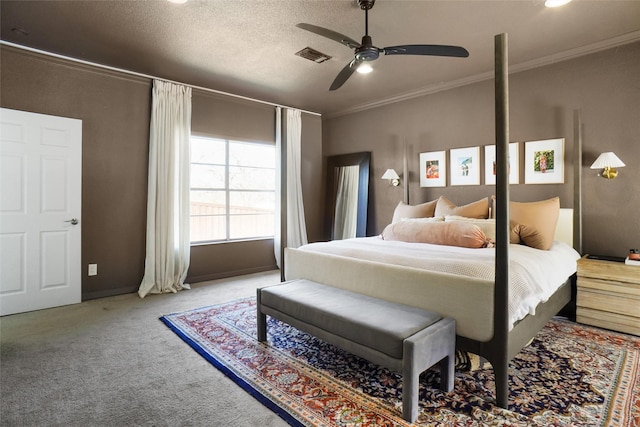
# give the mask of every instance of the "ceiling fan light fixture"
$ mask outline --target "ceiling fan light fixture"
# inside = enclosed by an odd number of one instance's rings
[[[562,6],[570,2],[572,0],[545,0],[545,6],[549,8],[553,8]]]
[[[359,65],[356,71],[361,74],[367,74],[372,72],[373,70],[373,68],[368,63],[364,63],[360,65]]]
[[[170,3],[179,4],[183,4],[187,2],[189,0],[166,0],[169,1]]]
[[[375,0],[358,0],[358,4],[365,13],[365,33],[361,43],[345,35],[329,29],[306,23],[298,23],[296,27],[309,31],[332,40],[354,50],[354,57],[338,74],[331,85],[329,91],[337,90],[351,77],[356,70],[360,73],[367,73],[372,71],[372,67],[364,64],[378,59],[380,54],[389,55],[422,55],[456,57],[469,57],[469,52],[460,46],[440,45],[426,45],[420,44],[391,46],[383,48],[379,48],[374,45],[368,31],[368,11],[373,7]]]

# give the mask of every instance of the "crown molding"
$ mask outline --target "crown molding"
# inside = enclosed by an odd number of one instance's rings
[[[234,94],[205,87],[193,85],[186,83],[167,79],[112,66],[97,63],[77,58],[59,54],[3,40],[0,39],[0,46],[5,46],[38,55],[42,55],[57,60],[69,62],[76,64],[76,66],[87,67],[104,70],[114,73],[118,73],[125,75],[133,76],[141,79],[160,80],[183,86],[187,86],[193,89],[225,96],[233,98],[246,100],[275,107],[290,109],[296,109],[296,108],[267,101],[259,99]],[[297,109],[304,113],[322,117],[322,113],[301,109]]]
[[[332,113],[324,114],[325,118],[330,119],[412,99],[488,80],[494,78],[494,72],[490,71],[459,79],[427,86],[414,90],[378,100],[358,105]],[[640,31],[635,31],[630,33],[554,54],[517,64],[509,66],[509,74],[525,71],[556,63],[573,59],[595,53],[615,47],[635,42],[640,40]]]

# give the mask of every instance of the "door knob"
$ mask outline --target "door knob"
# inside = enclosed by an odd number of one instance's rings
[[[72,224],[73,225],[77,225],[79,221],[78,220],[77,218],[72,218],[71,220],[67,220],[63,222],[68,222]]]

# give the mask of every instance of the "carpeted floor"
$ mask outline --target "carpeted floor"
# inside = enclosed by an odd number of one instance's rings
[[[129,426],[286,427],[287,423],[258,402],[186,345],[158,320],[161,315],[205,305],[217,304],[255,295],[256,287],[280,282],[279,270],[191,285],[193,289],[175,294],[153,295],[140,299],[136,293],[98,299],[64,307],[0,317],[0,426],[55,426],[74,427]]]
[[[246,298],[234,302],[163,316],[162,320],[205,358],[220,369],[242,387],[293,425],[314,426],[368,426],[407,425],[401,418],[401,376],[351,355],[276,320],[269,319],[269,345],[256,342],[255,298]],[[493,373],[491,369],[481,369],[471,372],[456,372],[455,391],[445,394],[437,388],[438,372],[434,370],[422,375],[420,397],[420,414],[416,424],[422,426],[432,425],[613,426],[637,426],[640,421],[640,339],[560,320],[553,320],[541,331],[531,345],[518,354],[510,365],[511,411],[498,408],[491,403],[494,396]]]

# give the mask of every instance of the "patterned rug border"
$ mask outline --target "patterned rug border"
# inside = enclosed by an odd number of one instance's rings
[[[184,333],[169,319],[169,317],[219,307],[239,301],[250,301],[255,298],[249,297],[241,299],[213,305],[205,306],[193,309],[169,314],[161,316],[160,319],[163,323],[201,356],[238,385],[245,391],[292,426],[297,427],[306,427],[302,423],[286,410],[270,399],[250,384],[235,373],[212,355],[207,352],[206,349]]]
[[[166,326],[206,360],[266,407],[272,411],[289,424],[295,427],[303,427],[307,426],[309,421],[300,413],[290,407],[285,403],[281,402],[269,393],[265,393],[260,387],[253,383],[251,376],[244,377],[242,370],[238,371],[233,363],[226,359],[227,356],[223,353],[217,354],[218,351],[212,352],[208,346],[210,341],[202,340],[202,344],[197,341],[201,337],[196,333],[197,329],[194,329],[183,319],[191,314],[195,315],[194,322],[200,313],[219,309],[223,309],[220,313],[228,313],[224,309],[229,306],[229,314],[244,306],[245,311],[248,306],[255,305],[255,297],[247,297],[217,304],[205,306],[164,315],[159,318]],[[635,405],[634,400],[640,396],[637,390],[640,389],[640,380],[637,376],[640,366],[637,362],[637,357],[634,359],[636,363],[631,369],[634,373],[624,381],[627,386],[631,379],[631,387],[626,387],[624,394],[630,399],[621,406],[619,399],[609,400],[614,393],[614,389],[619,388],[619,384],[615,387],[608,390],[609,397],[604,400],[608,401],[606,413],[599,414],[605,416],[607,422],[616,421],[616,425],[622,423],[629,426],[634,425],[640,420],[638,411],[633,409]],[[585,325],[579,324],[562,319],[555,319],[555,323],[550,328],[561,330],[566,328],[571,329],[578,327],[577,336],[588,335],[595,343],[612,341],[611,343],[636,351],[640,349],[640,339],[626,334],[622,334]],[[271,351],[275,351],[284,355],[296,364],[299,363],[296,358],[273,345],[255,342],[264,346]],[[499,412],[505,411],[496,407],[487,414],[496,422],[496,416],[500,418]],[[507,411],[516,417],[510,421],[515,421],[514,425],[522,421],[518,412]],[[255,340],[255,337],[248,330],[242,329],[237,329],[244,335]],[[389,420],[395,425],[405,425],[401,417],[395,421]],[[617,371],[624,368],[627,364],[618,361]],[[511,425],[508,419],[504,419],[500,425]],[[627,416],[631,416],[629,425],[623,421]],[[616,379],[617,381],[622,380],[618,372]],[[225,324],[224,315],[220,319]],[[629,358],[629,354],[625,352],[625,358]],[[492,380],[485,375],[484,380]],[[245,315],[244,319],[251,319]],[[635,402],[640,402],[639,398]],[[217,319],[214,324],[218,323]],[[216,314],[214,318],[218,318]],[[622,415],[622,419],[618,418]],[[599,417],[600,421],[604,421]]]

